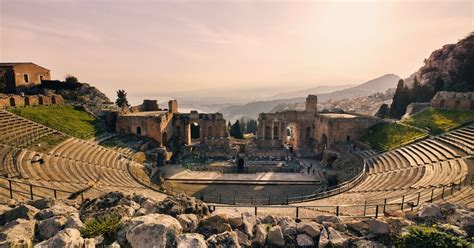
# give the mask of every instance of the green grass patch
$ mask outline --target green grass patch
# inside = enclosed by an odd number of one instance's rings
[[[474,120],[474,111],[449,110],[428,108],[420,112],[415,114],[411,117],[405,120],[404,119],[404,123],[415,126],[427,129],[431,132],[436,133],[442,133],[470,121]]]
[[[120,216],[117,214],[108,214],[110,215],[105,215],[101,217],[88,219],[84,222],[84,226],[80,230],[82,237],[89,238],[93,238],[103,234],[105,238],[114,238],[119,230],[121,229],[123,225],[120,220]]]
[[[79,108],[74,107],[72,106],[64,105],[62,106],[42,106],[18,108],[11,109],[12,112],[23,117],[37,122],[70,135],[77,137],[87,139],[93,137],[104,131],[100,126],[100,121],[93,116]]]
[[[67,139],[67,136],[59,134],[53,134],[40,138],[41,139],[35,141],[34,144],[30,145],[29,149],[39,152],[46,153],[48,152],[54,147]]]
[[[467,241],[448,233],[444,232],[432,227],[418,226],[409,226],[408,229],[408,233],[403,235],[396,240],[396,247],[403,248],[409,248],[442,247],[450,248],[453,247],[460,247],[462,248],[473,247],[471,243]]]
[[[369,144],[373,149],[378,151],[383,150],[390,150],[395,149],[407,143],[416,139],[421,138],[427,134],[412,127],[405,126],[400,124],[390,123],[380,123],[370,128],[368,134],[362,137],[361,141]]]

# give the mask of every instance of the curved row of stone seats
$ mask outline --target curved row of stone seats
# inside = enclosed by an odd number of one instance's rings
[[[12,178],[17,178],[21,177],[21,175],[18,164],[16,158],[19,156],[23,156],[23,155],[25,151],[20,149],[5,145],[0,145],[0,175],[5,177]]]
[[[21,117],[5,111],[0,111],[0,143],[11,145],[22,146],[44,137],[52,134],[59,135],[61,134],[58,131]]]
[[[452,132],[441,135],[437,137],[437,139],[456,147],[462,150],[466,153],[470,155],[474,155],[474,125],[470,125],[463,128],[458,129]]]

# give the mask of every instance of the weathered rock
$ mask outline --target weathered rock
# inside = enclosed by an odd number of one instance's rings
[[[88,239],[84,239],[84,248],[95,248],[96,246],[96,240],[93,238],[86,238]]]
[[[242,228],[245,233],[251,238],[253,237],[253,230],[257,220],[255,215],[247,212],[244,212],[242,215]]]
[[[81,220],[85,220],[89,218],[95,218],[100,217],[105,215],[116,214],[123,216],[127,216],[129,213],[129,208],[135,205],[135,202],[133,201],[131,196],[126,196],[120,192],[110,192],[101,196],[90,201],[86,201],[83,205],[80,211],[80,216]]]
[[[179,194],[181,195],[167,197],[166,199],[159,203],[155,206],[158,212],[170,215],[175,217],[180,214],[195,214],[199,216],[203,216],[209,214],[209,210],[206,204],[199,200],[197,200],[193,197],[188,196],[183,194]]]
[[[198,217],[194,214],[181,214],[176,217],[177,221],[178,220],[182,227],[184,232],[194,232],[196,229],[199,223]]]
[[[329,242],[338,247],[342,247],[346,241],[346,240],[339,231],[338,231],[331,227],[330,228],[329,226],[328,231]]]
[[[347,226],[349,229],[354,231],[358,234],[364,236],[368,235],[369,231],[369,224],[364,221],[355,221],[357,222],[348,223]]]
[[[111,244],[106,247],[108,248],[121,248],[121,247],[118,241],[116,241]]]
[[[126,233],[126,240],[134,247],[166,247],[173,246],[176,236],[182,233],[182,228],[179,222],[175,219],[167,215],[159,214],[152,214],[133,218],[129,221]]]
[[[297,237],[297,245],[300,247],[314,247],[314,245],[315,245],[313,240],[309,235],[305,234],[298,234]]]
[[[370,233],[374,235],[389,235],[391,231],[390,228],[389,224],[383,221],[382,221],[375,219],[369,219],[364,221],[369,225],[369,227]]]
[[[241,231],[237,229],[233,231],[236,235],[238,239],[238,243],[242,246],[251,246],[252,242],[249,239],[248,235]]]
[[[390,228],[391,232],[395,234],[399,234],[402,228],[404,228],[407,226],[413,225],[416,224],[412,221],[408,220],[404,218],[392,217],[391,217],[383,219],[390,225]]]
[[[48,239],[53,236],[58,232],[63,229],[67,221],[67,218],[63,216],[55,216],[48,219],[42,220],[38,222],[38,233],[42,241],[43,240]]]
[[[468,236],[467,232],[463,230],[459,227],[454,225],[448,224],[442,224],[438,226],[439,228],[440,229],[450,233],[452,233],[458,236],[468,237],[466,236]]]
[[[79,215],[78,213],[71,213],[67,218],[66,225],[65,223],[65,228],[69,228],[78,229],[82,228],[84,225],[82,221],[80,220]]]
[[[243,223],[242,216],[239,214],[235,213],[233,214],[228,216],[229,223],[233,229],[239,228],[242,224]]]
[[[373,241],[362,239],[359,240],[353,242],[353,246],[359,248],[383,248],[388,247],[384,245]]]
[[[423,218],[441,218],[442,216],[440,209],[438,206],[432,203],[423,203],[420,208],[418,212],[418,217]]]
[[[78,211],[77,209],[71,206],[61,203],[56,203],[56,204],[49,208],[44,209],[39,211],[37,215],[34,217],[38,220],[42,220],[50,218],[54,216],[60,216],[58,215],[67,216],[73,213],[77,213]]]
[[[240,246],[238,242],[238,239],[236,235],[233,231],[227,231],[219,234],[215,234],[211,236],[207,239],[207,244],[209,248],[216,248],[220,247],[231,248],[239,248]]]
[[[324,248],[328,246],[329,242],[329,236],[327,231],[326,228],[323,228],[321,231],[319,240],[318,244],[318,248]]]
[[[40,210],[47,209],[45,208],[50,208],[55,205],[57,204],[58,200],[57,200],[53,198],[40,198],[42,199],[32,200],[28,201],[27,204],[36,208]]]
[[[16,220],[11,221],[1,228],[0,239],[0,247],[32,247],[32,241],[34,237],[35,229],[35,220],[16,219]]]
[[[12,208],[7,205],[0,205],[0,215],[4,214],[6,212],[11,210]]]
[[[255,236],[253,240],[253,243],[260,246],[264,246],[266,242],[266,238],[267,234],[266,226],[263,224],[257,224],[255,227]]]
[[[231,227],[228,221],[228,218],[226,214],[214,214],[206,218],[202,219],[197,230],[200,233],[207,237],[208,237],[213,234],[217,234],[222,233],[228,231],[232,231]]]
[[[21,219],[25,219],[29,220],[33,219],[35,215],[39,212],[39,210],[32,206],[31,206],[23,204],[9,210],[9,211],[4,212],[1,216],[0,214],[0,225],[3,225],[13,220],[21,218]]]
[[[332,215],[320,215],[315,218],[315,221],[319,223],[319,224],[323,224],[323,222],[340,223],[342,222],[340,218],[336,216]]]
[[[310,236],[311,238],[315,238],[320,235],[320,232],[323,227],[322,226],[322,225],[312,221],[308,221],[310,222],[302,222],[297,224],[297,229],[298,233],[304,233]]]
[[[283,235],[288,236],[296,235],[297,231],[297,227],[296,223],[294,219],[289,217],[285,217],[280,220],[279,225],[281,228]]]
[[[72,229],[68,228],[58,232],[58,233],[51,238],[38,244],[33,247],[38,248],[42,248],[59,247],[78,248],[82,248],[84,244],[84,240],[81,236],[79,231],[76,229]]]
[[[474,213],[473,211],[460,206],[455,206],[452,210],[446,217],[447,217],[447,222],[453,225],[456,225],[464,229],[468,234],[468,235],[473,236],[474,234]]]
[[[280,226],[273,226],[269,231],[267,240],[269,245],[284,246],[285,244],[285,240]]]
[[[141,215],[145,215],[147,214],[154,213],[155,211],[155,204],[157,204],[150,199],[143,199],[142,202],[138,211]]]
[[[182,234],[176,237],[177,248],[207,248],[207,245],[203,235],[196,233],[185,233],[187,234]]]
[[[267,215],[264,217],[259,219],[259,223],[265,224],[276,225],[278,224],[279,220],[280,219],[276,216],[272,215]]]

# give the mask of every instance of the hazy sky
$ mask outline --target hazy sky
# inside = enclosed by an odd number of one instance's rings
[[[82,81],[89,82],[109,94],[122,87],[129,92],[162,92],[202,88],[249,87],[273,85],[277,87],[303,87],[321,84],[342,84],[363,82],[387,73],[393,73],[406,77],[419,68],[432,51],[448,43],[454,43],[474,30],[474,1],[307,1],[303,2],[287,1],[139,1],[112,0],[102,1],[0,0],[0,61],[31,61],[51,69],[53,78],[61,79],[68,73],[75,75]]]

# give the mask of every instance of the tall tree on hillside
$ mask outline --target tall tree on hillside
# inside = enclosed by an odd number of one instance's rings
[[[390,111],[388,105],[386,104],[382,104],[379,108],[379,109],[376,114],[376,116],[380,118],[384,118],[388,117],[390,113],[388,112]]]
[[[256,134],[258,126],[257,128],[257,121],[253,119],[251,119],[247,122],[246,131],[247,133],[251,133]]]
[[[121,108],[128,107],[129,105],[127,98],[127,93],[123,90],[118,90],[117,93],[116,105]]]
[[[397,88],[395,94],[393,98],[392,104],[390,108],[390,116],[398,119],[405,114],[406,110],[406,108],[410,102],[410,91],[401,78],[397,84]]]
[[[79,82],[77,77],[76,77],[72,75],[69,74],[65,76],[65,82],[68,83],[77,83]]]
[[[242,139],[243,137],[243,135],[240,128],[240,123],[238,119],[231,127],[230,131],[230,135],[233,137],[238,139]]]
[[[239,121],[241,133],[246,133],[246,128],[247,124],[246,120],[242,117],[242,119],[241,117]]]

